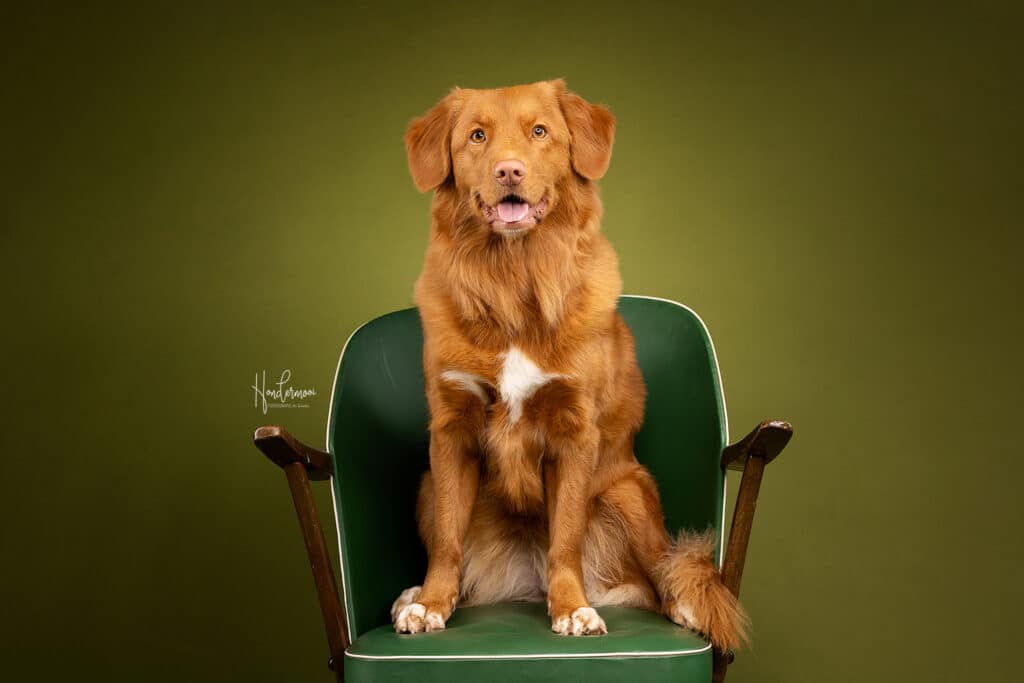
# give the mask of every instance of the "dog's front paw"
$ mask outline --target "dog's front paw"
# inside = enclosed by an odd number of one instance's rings
[[[571,615],[554,618],[552,622],[552,631],[558,634],[578,636],[583,635],[602,635],[608,633],[605,623],[596,610],[590,607],[580,607],[572,612]]]
[[[402,607],[398,612],[394,624],[397,633],[415,633],[436,631],[445,629],[445,619],[439,612],[427,609],[425,605],[414,602]]]
[[[413,586],[403,591],[394,602],[391,608],[390,613],[393,623],[397,622],[398,613],[405,607],[414,602],[420,595],[422,588],[421,586]]]
[[[415,602],[421,592],[421,586],[414,586],[402,592],[393,604],[391,614],[396,632],[401,633],[415,633],[436,631],[445,629],[445,619],[440,612],[428,609],[424,604]]]

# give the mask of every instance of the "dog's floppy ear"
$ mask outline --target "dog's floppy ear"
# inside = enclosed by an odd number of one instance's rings
[[[432,190],[444,183],[451,174],[451,157],[450,148],[453,107],[457,92],[456,88],[423,116],[412,121],[409,125],[405,135],[405,145],[408,156],[409,167],[416,188],[421,192]]]
[[[608,169],[614,140],[615,118],[607,108],[602,105],[591,104],[576,94],[564,90],[565,82],[558,79],[552,83],[559,92],[559,102],[571,135],[570,155],[573,168],[582,176],[591,180],[596,180],[602,177]]]

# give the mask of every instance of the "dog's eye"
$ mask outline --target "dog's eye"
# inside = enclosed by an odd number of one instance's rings
[[[545,127],[541,125],[536,125],[533,129],[533,137],[540,139],[546,137],[547,131]]]
[[[478,143],[480,143],[486,140],[486,136],[483,130],[478,128],[478,129],[473,130],[470,136],[471,141]]]

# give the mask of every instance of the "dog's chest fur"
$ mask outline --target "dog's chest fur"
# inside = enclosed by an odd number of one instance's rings
[[[500,356],[501,364],[493,382],[484,377],[457,369],[450,369],[443,372],[441,378],[477,396],[486,407],[490,404],[492,395],[503,404],[507,412],[509,426],[516,424],[522,417],[523,405],[538,389],[553,380],[563,378],[561,374],[543,371],[532,359],[516,346],[512,346]]]
[[[543,455],[543,425],[532,419],[531,411],[525,410],[541,389],[555,381],[566,379],[564,374],[547,371],[519,347],[513,345],[499,355],[497,369],[490,378],[453,367],[442,372],[440,379],[476,396],[484,408],[487,418],[481,438],[487,482],[495,493],[502,496],[513,510],[525,512],[544,504],[543,485],[540,461]]]

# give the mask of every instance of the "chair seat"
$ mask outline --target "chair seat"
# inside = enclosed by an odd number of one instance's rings
[[[544,604],[504,603],[495,605],[458,608],[443,631],[413,635],[397,635],[390,625],[376,628],[358,637],[345,654],[345,680],[350,683],[369,681],[489,681],[564,681],[574,680],[640,683],[645,681],[710,682],[712,666],[711,646],[698,636],[675,625],[659,614],[626,607],[606,607],[598,609],[610,631],[604,636],[565,637],[552,633]]]

